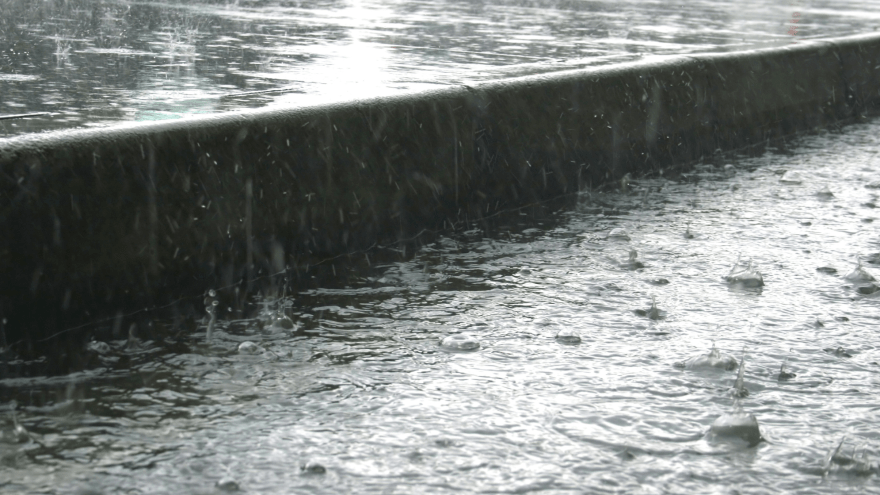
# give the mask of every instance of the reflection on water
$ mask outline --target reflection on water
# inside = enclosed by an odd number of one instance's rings
[[[725,493],[734,487],[744,493],[824,493],[876,489],[880,451],[876,399],[880,386],[880,294],[862,292],[880,272],[880,237],[874,226],[878,189],[869,187],[880,169],[880,121],[802,139],[757,158],[716,159],[675,178],[632,179],[624,192],[592,191],[576,206],[540,223],[524,217],[491,235],[475,229],[441,238],[406,261],[351,268],[346,280],[278,300],[254,301],[263,311],[254,319],[232,320],[206,315],[197,332],[159,341],[126,340],[89,343],[92,367],[69,376],[0,378],[0,489],[10,493],[69,493],[89,489],[102,493],[208,493],[239,488],[244,493],[452,493],[548,491],[554,493]],[[763,286],[727,283],[732,264],[737,274],[761,267]],[[30,368],[25,363],[6,362],[3,374]],[[802,172],[798,181],[780,181],[791,168]],[[827,185],[834,197],[819,197],[814,192]],[[634,250],[642,267],[626,266]]]
[[[726,50],[791,43],[795,38],[787,32],[794,11],[800,13],[796,39],[865,33],[877,27],[872,3],[857,0],[774,3],[756,1],[684,0],[677,2],[535,0],[391,0],[254,0],[183,2],[88,0],[6,0],[0,4],[0,115],[51,112],[51,116],[0,122],[0,135],[121,121],[161,119],[265,105],[305,104],[391,94],[440,86],[639,59],[647,56]]]

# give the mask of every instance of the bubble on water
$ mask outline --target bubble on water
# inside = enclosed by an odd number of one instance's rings
[[[837,357],[850,358],[852,357],[852,354],[842,347],[835,348],[826,348],[822,350],[825,352],[831,354]]]
[[[254,355],[263,353],[264,349],[260,346],[250,341],[246,341],[241,343],[238,347],[238,352],[241,354]]]
[[[804,177],[800,172],[796,171],[787,171],[780,177],[779,181],[780,183],[792,185],[798,185],[804,183]]]
[[[235,480],[224,478],[216,483],[216,488],[221,491],[228,492],[233,492],[241,490],[240,489],[239,485]]]
[[[676,363],[676,367],[694,370],[718,370],[731,371],[738,368],[737,360],[732,355],[723,354],[717,349],[713,343],[711,350],[706,354],[702,354],[689,359],[683,362]]]
[[[832,192],[827,184],[826,185],[815,193],[818,196],[824,198],[833,198],[834,196],[833,192]]]
[[[713,422],[710,428],[710,435],[716,439],[726,439],[735,438],[740,439],[746,442],[751,446],[755,446],[763,439],[760,430],[757,418],[752,414],[738,410],[722,415]]]
[[[837,273],[837,269],[833,268],[834,267],[822,266],[824,267],[820,267],[816,268],[816,271],[827,274],[832,275]]]
[[[274,318],[269,326],[269,330],[273,331],[277,331],[290,330],[294,329],[296,326],[292,319],[286,316],[279,316],[281,317]]]
[[[622,228],[615,228],[608,232],[605,238],[608,240],[628,241],[632,239],[631,238],[626,230]]]
[[[874,180],[865,185],[866,188],[875,189],[880,189],[880,180]]]
[[[569,328],[564,328],[556,334],[555,338],[559,343],[571,345],[576,345],[581,343],[581,338],[579,334],[576,330]]]
[[[465,334],[453,334],[442,339],[440,344],[443,349],[449,351],[473,351],[480,348],[480,343],[478,339],[472,336]]]
[[[301,471],[303,474],[314,475],[321,475],[326,473],[326,468],[320,464],[311,462],[308,463],[301,466]]]
[[[736,261],[727,275],[723,277],[730,285],[747,288],[756,288],[764,286],[763,275],[753,265],[751,261],[746,264],[741,264],[739,255]]]

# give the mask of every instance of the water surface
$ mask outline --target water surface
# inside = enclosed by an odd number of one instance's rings
[[[0,488],[9,493],[209,493],[237,484],[244,493],[844,493],[878,493],[880,358],[880,292],[865,294],[874,285],[846,281],[858,258],[867,272],[880,278],[877,218],[880,122],[874,121],[795,140],[756,158],[730,157],[706,161],[682,176],[637,179],[628,191],[584,192],[577,206],[538,223],[525,215],[491,236],[477,229],[443,236],[405,261],[351,267],[347,280],[267,302],[258,319],[218,320],[210,347],[203,344],[207,318],[196,333],[165,341],[92,343],[93,368],[64,377],[19,377],[0,380]],[[708,352],[713,345],[722,353],[745,359],[744,386],[750,393],[737,404],[758,419],[764,440],[757,445],[706,435],[713,420],[737,407],[731,392],[737,371],[682,369],[675,364]],[[722,279],[739,256],[761,272],[766,285],[758,290],[730,287]],[[442,339],[459,333],[480,344],[477,350],[454,352],[440,347]],[[581,344],[565,344],[554,338],[562,329],[578,332]],[[644,316],[653,295],[661,312],[659,320]],[[294,330],[271,324],[284,314],[298,325]],[[642,268],[629,264],[629,251],[635,250]],[[794,378],[778,379],[783,362]],[[785,175],[789,170],[800,172],[800,184]],[[247,340],[255,354],[237,350]],[[623,228],[630,240],[608,232]]]
[[[0,4],[0,116],[41,112],[52,114],[28,119],[0,120],[0,136],[51,129],[101,125],[122,121],[144,121],[267,106],[311,104],[408,92],[502,78],[678,54],[739,50],[764,46],[782,46],[800,40],[858,34],[876,30],[879,16],[873,3],[865,0],[772,2],[758,1],[683,0],[673,3],[657,1],[491,0],[315,0],[255,0],[178,2],[103,0],[6,0]]]

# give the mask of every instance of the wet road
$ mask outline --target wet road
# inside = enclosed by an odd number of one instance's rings
[[[51,129],[161,119],[271,105],[298,105],[383,95],[528,74],[623,62],[672,54],[735,50],[787,44],[793,41],[871,32],[877,28],[880,15],[872,2],[854,0],[770,3],[753,0],[734,2],[686,0],[672,4],[658,1],[458,1],[376,0],[144,2],[92,0],[8,0],[0,3],[0,116],[48,111],[52,115],[0,121],[0,136]]]
[[[268,302],[258,319],[217,321],[210,346],[204,344],[207,317],[196,334],[166,341],[92,343],[93,369],[63,377],[19,377],[0,380],[0,489],[9,493],[218,493],[238,487],[242,493],[849,493],[879,493],[880,354],[878,283],[867,279],[880,277],[880,236],[876,226],[880,168],[880,122],[874,121],[794,140],[757,158],[717,158],[679,177],[636,179],[628,191],[584,193],[578,206],[539,222],[517,215],[495,235],[473,230],[444,237],[406,261],[351,268],[347,281]],[[742,382],[737,386],[737,367],[743,359]],[[764,286],[749,282],[759,273]]]

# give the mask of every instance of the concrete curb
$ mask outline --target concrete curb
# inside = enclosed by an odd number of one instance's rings
[[[207,286],[230,286],[261,273],[276,273],[311,256],[333,256],[367,249],[376,243],[411,237],[423,228],[436,229],[465,220],[476,223],[498,211],[568,193],[631,173],[641,173],[708,155],[863,116],[875,110],[880,102],[880,35],[801,43],[749,52],[697,55],[520,78],[418,94],[306,108],[264,110],[145,124],[21,136],[0,141],[0,311],[7,340],[35,343],[71,325],[113,317],[123,308],[165,304],[182,294],[200,294]]]

